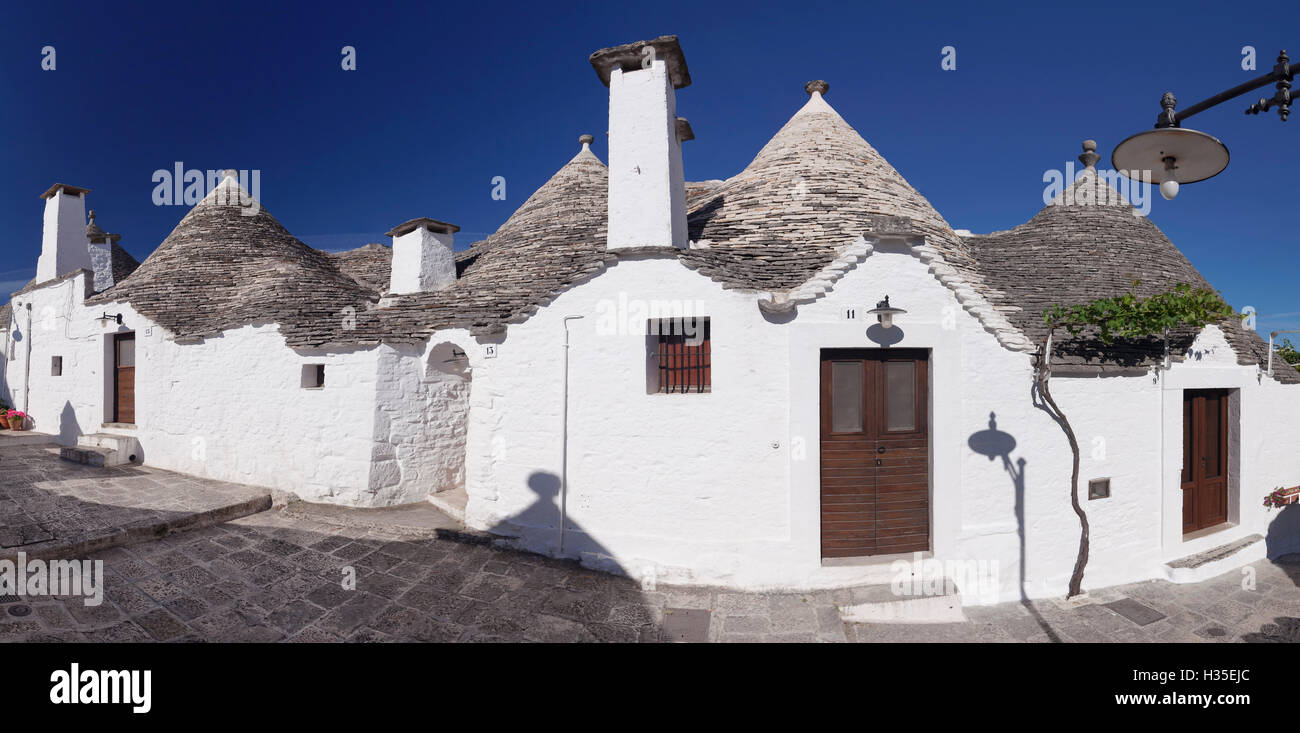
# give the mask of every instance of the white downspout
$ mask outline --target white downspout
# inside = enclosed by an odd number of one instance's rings
[[[562,454],[560,492],[560,518],[558,530],[558,555],[563,557],[564,551],[565,527],[567,521],[567,486],[568,433],[567,429],[568,421],[569,355],[570,347],[568,321],[584,318],[582,315],[572,315],[563,317],[564,335],[563,387],[562,396]]]
[[[30,387],[30,364],[32,349],[32,306],[29,300],[25,305],[27,312],[26,345],[25,371],[24,380],[23,413],[30,413],[29,405]]]

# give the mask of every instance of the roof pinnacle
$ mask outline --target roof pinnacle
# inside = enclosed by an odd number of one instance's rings
[[[807,94],[811,95],[815,92],[824,96],[829,90],[829,84],[823,80],[813,80],[806,83],[804,88]]]
[[[1089,139],[1082,142],[1082,147],[1084,152],[1077,157],[1085,166],[1088,170],[1095,170],[1095,164],[1101,157],[1096,153],[1097,143],[1093,140]]]

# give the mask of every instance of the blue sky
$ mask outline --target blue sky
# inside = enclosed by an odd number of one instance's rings
[[[1043,207],[1044,172],[1073,162],[1083,138],[1096,138],[1106,167],[1115,143],[1153,125],[1162,91],[1173,90],[1184,107],[1269,69],[1279,48],[1300,56],[1300,4],[1184,3],[1151,6],[966,3],[510,3],[171,3],[125,7],[67,2],[6,4],[0,11],[0,216],[5,225],[0,260],[0,292],[9,293],[32,277],[40,246],[42,192],[55,181],[91,188],[89,206],[132,254],[143,261],[185,213],[185,207],[152,204],[155,169],[259,169],[262,202],[289,230],[311,245],[334,251],[380,240],[393,225],[420,215],[460,224],[459,247],[490,233],[578,149],[577,135],[591,133],[604,160],[608,96],[586,59],[597,48],[673,33],[680,39],[695,83],[677,94],[679,114],[690,119],[697,136],[684,150],[687,179],[725,178],[738,172],[806,99],[803,82],[820,77],[832,84],[827,100],[957,227],[983,232],[1018,226]],[[1216,179],[1185,187],[1174,203],[1155,197],[1151,217],[1235,307],[1254,306],[1261,331],[1300,327],[1295,173],[1300,164],[1300,121],[1242,114],[1257,93],[1196,116],[1185,125],[1217,135],[1233,153],[1231,166]],[[956,47],[957,70],[940,70],[941,47]],[[1259,71],[1242,70],[1242,46],[1257,49]],[[55,46],[57,70],[41,70],[41,47]],[[357,71],[341,70],[341,47],[357,50]],[[492,200],[492,177],[505,176],[507,201]]]

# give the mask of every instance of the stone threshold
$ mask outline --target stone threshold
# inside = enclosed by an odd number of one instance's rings
[[[205,528],[255,514],[271,508],[271,497],[268,493],[227,505],[160,520],[141,520],[95,533],[86,533],[59,539],[0,549],[0,560],[16,561],[19,552],[24,553],[28,560],[84,558],[93,553],[117,547],[156,541],[177,533]]]
[[[295,500],[287,503],[279,510],[287,517],[317,522],[333,527],[371,530],[407,539],[440,539],[468,544],[485,545],[507,539],[490,533],[471,529],[427,501],[390,507],[360,508]]]

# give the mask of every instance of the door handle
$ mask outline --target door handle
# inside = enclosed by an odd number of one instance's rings
[[[884,446],[878,446],[877,449],[877,453],[879,454],[883,454],[886,450]]]

